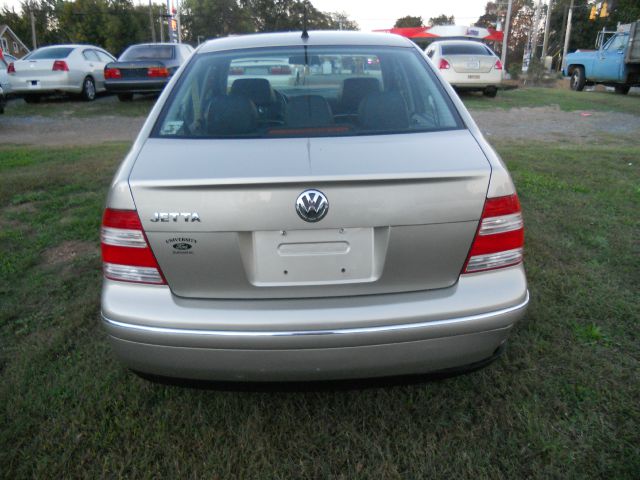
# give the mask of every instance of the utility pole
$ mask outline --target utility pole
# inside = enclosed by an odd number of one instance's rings
[[[531,46],[531,59],[535,58],[535,55],[537,47],[539,30],[539,26],[541,6],[541,1],[543,0],[538,0],[536,7],[533,24],[532,23]]]
[[[156,44],[156,38],[152,9],[152,4],[151,0],[149,0],[149,18],[151,34],[152,42]]]
[[[506,69],[506,64],[508,44],[508,39],[510,27],[510,23],[512,10],[512,0],[508,0],[508,4],[506,18],[503,30],[503,39],[501,57],[501,62],[505,71]]]
[[[570,38],[571,31],[572,17],[572,13],[574,5],[574,0],[571,0],[568,13],[566,31],[565,35],[563,52],[562,59],[562,67],[564,68],[566,65],[566,58],[568,50]]]
[[[37,49],[37,41],[36,34],[35,21],[35,17],[32,9],[30,8],[29,12],[30,12],[31,29],[32,33],[32,40],[33,50]]]
[[[553,0],[548,0],[545,28],[543,44],[541,58],[543,65],[547,55],[548,41],[549,40],[550,28],[551,13],[553,4]]]
[[[177,42],[181,44],[181,4],[180,0],[176,0],[177,10],[176,14],[177,26]]]

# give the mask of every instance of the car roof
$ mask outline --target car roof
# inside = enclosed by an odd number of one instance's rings
[[[104,50],[102,47],[94,46],[96,45],[84,44],[58,44],[54,45],[49,45],[40,47],[35,50],[31,50],[33,51],[40,50],[52,48],[71,48],[75,49],[80,48],[93,48],[97,49]]]
[[[457,44],[470,44],[468,43],[479,44],[485,46],[487,45],[482,42],[483,41],[470,39],[469,40],[461,39],[457,39],[455,40],[436,40],[431,44],[436,44],[436,43],[440,45],[444,44],[448,45]]]
[[[158,42],[152,43],[154,42],[150,42],[146,43],[140,43],[129,45],[127,48],[135,47],[140,46],[175,46],[179,45],[176,43],[164,42],[162,43]]]
[[[350,31],[308,31],[309,36],[305,41],[302,37],[301,31],[282,33],[264,33],[227,37],[208,41],[199,48],[199,53],[206,53],[220,51],[251,48],[288,46],[301,46],[305,45],[312,46],[346,45],[377,46],[411,47],[415,44],[403,36],[384,33],[370,33]]]

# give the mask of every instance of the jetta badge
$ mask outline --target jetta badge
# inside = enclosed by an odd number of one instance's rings
[[[303,191],[297,198],[296,203],[296,210],[300,218],[308,222],[317,222],[323,219],[329,211],[329,203],[326,196],[318,190],[312,189]]]

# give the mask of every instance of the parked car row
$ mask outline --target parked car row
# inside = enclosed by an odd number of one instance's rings
[[[118,60],[106,50],[96,46],[74,44],[43,47],[33,51],[21,59],[12,59],[8,62],[6,54],[0,61],[0,87],[7,93],[22,97],[29,103],[37,103],[43,96],[62,93],[79,95],[85,100],[90,101],[95,99],[97,93],[108,91],[117,93],[120,100],[126,101],[132,99],[134,93],[160,92],[173,74],[192,52],[194,48],[185,44],[158,43],[134,45],[125,50]]]

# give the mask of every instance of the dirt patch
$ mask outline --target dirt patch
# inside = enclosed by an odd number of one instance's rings
[[[590,111],[579,111],[565,112],[556,107],[544,107],[486,110],[472,110],[472,115],[485,135],[490,139],[518,140],[525,139],[540,141],[568,141],[582,143],[599,142],[599,135],[610,135],[636,137],[640,134],[640,116],[625,113]],[[13,117],[0,115],[0,144],[20,144],[50,146],[93,145],[109,142],[133,142],[144,122],[146,117],[104,116],[96,116],[84,118],[62,117]]]
[[[625,113],[590,111],[577,111],[565,112],[556,107],[536,107],[534,108],[517,108],[509,110],[496,110],[490,111],[480,110],[471,112],[479,127],[488,139],[508,139],[518,140],[523,139],[539,141],[559,141],[564,140],[575,143],[598,143],[603,135],[627,136],[631,139],[640,137],[640,116]]]
[[[34,116],[30,117],[14,117],[6,116],[0,119],[0,144],[38,145],[50,146],[94,145],[109,142],[132,142],[135,138],[147,117],[100,116],[87,118],[51,117]]]
[[[78,256],[91,255],[98,255],[98,246],[91,242],[75,241],[66,241],[59,245],[45,250],[44,255],[44,263],[47,265],[55,265],[68,263]]]

